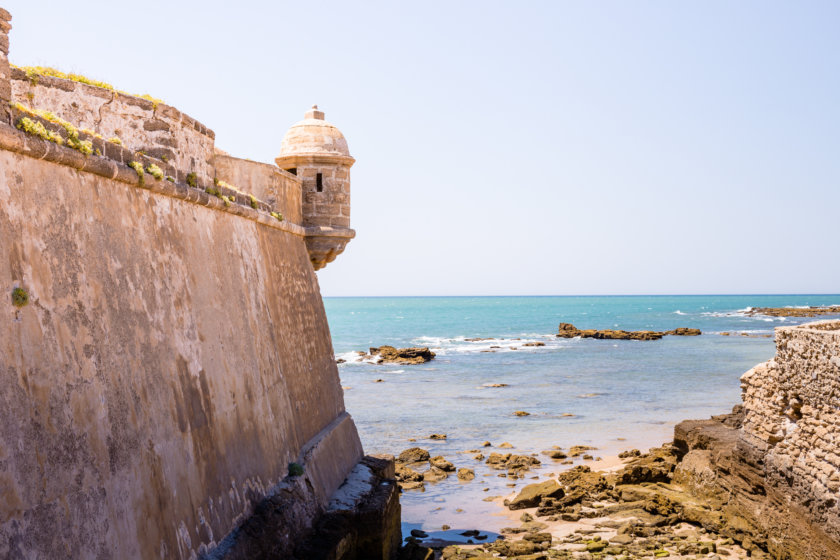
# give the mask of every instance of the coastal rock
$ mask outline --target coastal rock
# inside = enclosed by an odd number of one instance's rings
[[[513,414],[516,416],[521,417],[528,416],[531,414],[527,412],[519,410],[520,411],[515,411]]]
[[[840,306],[813,306],[811,307],[783,307],[777,308],[767,307],[751,308],[745,312],[745,315],[753,316],[756,315],[763,315],[773,317],[812,317],[826,315],[840,315]]]
[[[423,478],[424,482],[436,482],[444,479],[448,477],[448,472],[434,466],[433,466],[428,470],[423,473]]]
[[[583,454],[587,451],[597,450],[597,448],[589,446],[583,445],[574,445],[569,450],[569,456],[573,457],[577,457]]]
[[[486,464],[496,469],[521,470],[529,470],[531,466],[541,465],[540,461],[534,457],[523,455],[515,455],[508,453],[502,454],[494,452],[490,454],[486,460]]]
[[[681,327],[670,331],[650,331],[646,330],[638,331],[629,331],[614,329],[608,329],[600,330],[590,329],[582,330],[569,323],[560,323],[558,327],[558,333],[555,335],[560,338],[576,338],[574,337],[613,340],[658,340],[667,335],[684,336],[695,336],[701,334],[699,329]]]
[[[521,469],[528,470],[532,466],[537,466],[542,463],[535,457],[523,455],[510,455],[505,464],[508,469]]]
[[[436,356],[428,347],[396,348],[388,345],[379,347],[371,347],[368,355],[378,363],[393,363],[407,365],[424,363],[430,361]]]
[[[533,342],[528,342],[523,344],[523,347],[544,347],[545,343],[543,342],[535,341]]]
[[[438,433],[439,434],[431,434],[428,439],[435,440],[445,440],[447,439],[447,435]]]
[[[485,462],[489,465],[504,465],[506,461],[510,458],[511,454],[510,453],[504,454],[493,452],[487,458]]]
[[[551,459],[560,460],[567,458],[567,454],[560,450],[549,450],[541,452],[546,455]]]
[[[427,538],[429,535],[425,532],[419,529],[412,529],[410,532],[411,536],[413,536],[420,539]]]
[[[677,336],[698,336],[702,334],[701,329],[680,327],[670,331],[668,331],[664,334],[670,335]]]
[[[437,456],[429,459],[429,463],[433,466],[443,471],[450,472],[456,471],[454,465],[442,456]]]
[[[463,467],[458,469],[457,473],[457,477],[461,480],[468,481],[475,479],[475,473],[473,469]]]
[[[414,490],[418,490],[424,493],[425,489],[425,484],[421,481],[416,481],[414,482],[400,482],[398,483],[401,490],[407,491]]]
[[[671,444],[655,449],[632,460],[619,471],[616,476],[616,484],[634,484],[658,482],[669,482],[677,463],[677,455],[676,448]]]
[[[402,464],[395,464],[395,477],[398,482],[418,482],[423,480],[423,476],[419,473],[408,467]]]
[[[565,494],[563,489],[555,480],[550,480],[545,482],[532,484],[525,486],[516,497],[506,503],[509,509],[513,510],[529,508],[538,506],[543,498],[562,498]]]
[[[428,461],[430,457],[430,455],[428,451],[418,447],[413,447],[408,449],[407,449],[400,453],[396,460],[397,463],[412,463]]]

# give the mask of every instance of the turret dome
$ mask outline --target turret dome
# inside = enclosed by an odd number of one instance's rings
[[[332,124],[324,120],[324,114],[316,105],[305,113],[304,119],[291,126],[282,140],[280,154],[277,160],[300,155],[350,157],[348,146],[343,134]]]

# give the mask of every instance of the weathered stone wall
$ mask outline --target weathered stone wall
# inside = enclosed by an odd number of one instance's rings
[[[301,179],[272,165],[234,157],[222,154],[216,154],[214,158],[216,177],[244,191],[252,194],[260,200],[264,201],[284,216],[286,220],[296,224],[302,224],[301,201]]]
[[[171,106],[107,89],[56,77],[33,75],[28,76],[24,71],[14,68],[11,73],[12,100],[34,109],[49,111],[81,128],[91,129],[106,138],[117,137],[132,151],[141,151],[153,157],[167,161],[186,173],[195,172],[202,183],[212,182],[213,172],[214,133],[199,122]]]
[[[0,558],[192,558],[212,549],[244,520],[262,499],[297,488],[315,501],[300,503],[296,522],[304,528],[361,457],[361,444],[344,406],[319,289],[300,227],[266,217],[264,212],[234,204],[230,208],[200,190],[149,179],[142,189],[128,167],[32,138],[2,124],[0,159],[0,272],[0,391]],[[306,479],[287,478],[287,465],[293,461],[304,462]],[[28,306],[13,307],[11,293],[18,286],[28,292]],[[35,98],[51,89],[39,84]]]
[[[6,120],[9,114],[9,109],[8,104],[12,98],[10,78],[11,71],[8,58],[9,44],[9,39],[8,34],[11,28],[11,14],[2,8],[0,8],[0,106],[0,120]]]
[[[776,328],[776,358],[749,370],[741,379],[744,405],[746,413],[741,437],[745,446],[753,448],[758,456],[762,456],[767,478],[770,483],[784,490],[789,499],[807,511],[813,522],[821,526],[830,537],[840,543],[840,321],[820,321],[799,326]]]

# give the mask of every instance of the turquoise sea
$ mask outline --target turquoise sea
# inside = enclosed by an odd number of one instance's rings
[[[366,298],[324,298],[337,358],[348,360],[339,366],[346,407],[356,421],[366,453],[397,453],[416,444],[461,466],[476,468],[477,479],[461,483],[453,475],[441,483],[427,484],[425,492],[405,492],[401,498],[405,526],[434,530],[443,524],[494,530],[509,522],[497,516],[498,507],[482,498],[509,493],[529,480],[512,482],[485,472],[483,464],[467,452],[488,440],[495,446],[510,442],[517,453],[538,453],[553,446],[592,445],[599,449],[592,454],[608,457],[628,448],[645,449],[669,440],[675,423],[688,418],[702,418],[725,412],[740,401],[739,375],[774,354],[773,328],[815,320],[746,315],[748,307],[840,305],[840,295],[737,295],[723,296],[440,297]],[[582,329],[668,330],[680,327],[700,328],[704,334],[697,337],[668,336],[658,341],[620,341],[554,338],[559,322],[569,322]],[[430,346],[438,356],[427,364],[407,366],[376,365],[359,361],[358,351],[386,344],[396,346]],[[447,433],[446,441],[428,440],[431,433]],[[560,470],[548,458],[542,470]],[[531,414],[522,418],[512,414],[520,409]],[[545,346],[525,347],[526,342],[543,342]],[[471,338],[490,338],[494,340],[467,341]]]

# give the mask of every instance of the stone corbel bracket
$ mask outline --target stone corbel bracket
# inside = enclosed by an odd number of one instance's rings
[[[355,230],[348,228],[341,228],[321,226],[311,226],[305,228],[305,243],[310,256],[310,260],[315,270],[318,270],[324,267],[342,253],[350,240],[354,238],[356,234]]]

